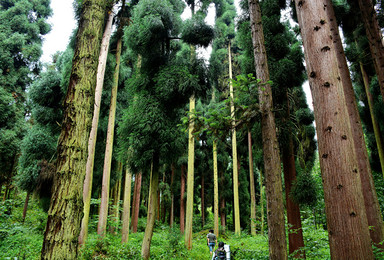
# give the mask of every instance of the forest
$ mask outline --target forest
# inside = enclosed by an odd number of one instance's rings
[[[212,259],[206,235],[212,230],[218,242],[225,242],[229,259],[384,259],[384,146],[382,134],[384,130],[384,0],[85,0],[72,0],[77,24],[65,51],[56,52],[49,63],[41,62],[43,38],[52,30],[48,19],[52,16],[51,0],[0,0],[0,259]],[[206,22],[213,17],[213,25]]]

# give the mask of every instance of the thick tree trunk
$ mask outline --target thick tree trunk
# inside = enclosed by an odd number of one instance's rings
[[[302,1],[296,0],[296,8],[304,46],[305,57],[314,106],[314,110],[318,140],[318,146],[323,183],[326,215],[331,255],[331,259],[373,259],[373,255],[370,240],[367,217],[365,210],[360,175],[359,165],[357,160],[354,139],[345,98],[343,85],[345,81],[342,72],[338,69],[339,65],[334,44],[335,36],[331,30],[331,26],[327,11],[328,8],[333,8],[330,2],[316,1]]]
[[[23,209],[22,222],[24,223],[26,217],[28,205],[30,197],[30,192],[27,192],[27,193]]]
[[[251,232],[252,236],[256,236],[256,204],[255,185],[254,176],[253,161],[252,140],[251,130],[248,130],[248,143],[249,163],[249,167],[250,183],[250,187],[251,207],[251,213],[250,217],[251,221]]]
[[[213,142],[213,155],[214,183],[214,206],[213,204],[214,212],[214,233],[218,238],[219,232],[219,203],[218,184],[218,175],[217,156],[217,140],[214,139]]]
[[[94,163],[95,149],[97,137],[97,133],[99,117],[102,92],[107,58],[112,28],[113,14],[114,13],[110,12],[108,18],[105,28],[102,40],[98,65],[97,74],[95,94],[95,100],[93,114],[92,125],[90,135],[88,141],[88,154],[86,166],[86,172],[83,189],[84,214],[81,225],[81,229],[79,239],[79,244],[83,245],[87,239],[90,208],[91,201],[93,173]]]
[[[185,167],[183,164],[181,167],[181,182],[180,201],[180,230],[182,234],[184,234],[185,228],[185,203],[184,199],[185,187]]]
[[[275,119],[272,111],[273,107],[272,100],[272,91],[269,82],[269,76],[262,24],[261,12],[258,0],[249,0],[251,28],[252,34],[252,39],[254,50],[256,73],[257,78],[261,80],[261,84],[259,90],[259,98],[261,114],[261,123],[263,143],[264,161],[266,186],[267,206],[268,215],[267,213],[269,244],[269,253],[270,259],[287,259],[287,251],[285,231],[284,208],[283,201],[282,188],[281,171],[279,149],[276,133]]]
[[[142,178],[142,174],[141,172],[137,174],[136,175],[135,181],[134,200],[133,199],[134,206],[132,210],[132,231],[133,233],[137,233],[138,218],[139,214],[140,206],[140,198],[141,190]]]
[[[305,258],[303,235],[301,222],[301,218],[300,209],[299,205],[290,199],[290,194],[293,183],[296,179],[296,173],[294,153],[293,146],[292,136],[290,134],[289,137],[288,142],[283,149],[282,157],[284,172],[285,193],[286,199],[286,205],[288,228],[289,251],[289,255],[296,251],[295,258]],[[287,117],[285,118],[289,118],[289,111]]]
[[[92,109],[94,102],[94,91],[96,83],[97,67],[105,15],[106,0],[83,0],[83,5],[72,66],[72,70],[67,93],[64,104],[64,115],[61,134],[58,143],[56,170],[46,228],[42,249],[41,259],[78,259],[78,240],[83,212],[83,202],[82,195],[87,155],[87,144],[92,121]]]
[[[131,193],[131,181],[132,175],[129,170],[127,166],[126,169],[125,179],[124,192],[124,197],[122,219],[122,243],[127,243],[129,238],[129,223],[130,219]]]
[[[378,23],[376,12],[373,5],[372,0],[358,0],[358,2],[362,16],[362,18],[365,28],[367,37],[369,42],[370,50],[378,80],[383,100],[384,100],[384,47],[382,41],[383,36],[382,35],[381,29]]]
[[[373,242],[379,247],[384,248],[384,244],[380,244],[384,239],[384,227],[380,207],[377,196],[372,175],[370,164],[360,117],[358,110],[355,96],[344,51],[340,37],[336,20],[333,8],[327,8],[328,20],[330,24],[331,28],[334,46],[342,83],[351,126],[352,130],[353,138],[362,186],[362,190],[364,198],[364,203],[367,216],[368,224],[370,227],[370,235]],[[332,5],[331,0],[326,0],[328,5]]]
[[[189,131],[188,140],[189,140],[188,145],[188,165],[187,188],[187,198],[186,213],[185,236],[185,245],[188,250],[192,250],[192,231],[193,209],[193,205],[194,183],[194,149],[195,143],[194,145],[195,140],[193,135],[194,123],[192,119],[195,108],[195,98],[193,95],[190,99],[189,109],[190,115]]]
[[[156,216],[158,190],[159,178],[159,173],[158,158],[154,158],[152,175],[150,187],[151,187],[150,194],[150,199],[149,208],[147,216],[147,222],[143,239],[141,255],[143,259],[149,259],[150,257],[150,248],[153,232],[154,225]]]
[[[237,146],[236,133],[236,129],[235,127],[236,123],[234,101],[234,94],[232,80],[232,64],[231,45],[229,41],[228,46],[228,52],[229,72],[230,100],[232,124],[232,149],[233,171],[233,185],[234,207],[234,221],[235,233],[239,236],[241,231],[240,226],[240,212],[239,207],[238,176]]]

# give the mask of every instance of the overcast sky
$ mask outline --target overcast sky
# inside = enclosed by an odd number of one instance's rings
[[[50,33],[44,37],[43,48],[43,54],[41,58],[41,62],[51,62],[52,60],[51,56],[58,51],[64,51],[68,45],[70,34],[71,36],[72,32],[76,25],[76,22],[74,18],[74,14],[71,0],[51,0],[51,7],[53,11],[53,15],[47,21],[52,25],[52,29]]]

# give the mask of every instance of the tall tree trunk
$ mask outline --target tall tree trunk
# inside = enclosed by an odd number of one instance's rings
[[[230,88],[230,100],[232,124],[232,149],[233,171],[233,185],[234,207],[234,221],[235,233],[239,236],[241,231],[240,226],[240,217],[239,202],[239,198],[238,185],[239,187],[238,178],[238,169],[237,152],[236,129],[235,127],[236,123],[234,101],[234,94],[232,80],[232,64],[231,45],[229,41],[228,46],[228,51],[229,73],[229,80],[230,80],[229,84]]]
[[[379,155],[382,172],[384,175],[384,150],[382,137],[378,123],[375,115],[373,106],[374,102],[370,88],[369,79],[367,74],[362,63],[360,61],[360,67],[363,79],[364,86],[366,95],[367,97],[369,109],[375,137],[377,148]]]
[[[185,203],[184,199],[185,187],[185,167],[183,164],[181,167],[181,182],[180,201],[180,230],[182,234],[184,234],[185,228]]]
[[[259,90],[259,98],[261,114],[261,122],[263,145],[265,174],[267,202],[267,213],[269,244],[269,253],[270,259],[287,259],[287,251],[285,231],[284,210],[282,190],[281,169],[280,162],[279,147],[276,132],[275,119],[272,111],[273,107],[272,100],[272,91],[269,82],[269,76],[262,24],[261,12],[258,0],[249,0],[251,28],[252,34],[252,39],[254,50],[256,73],[257,78],[261,80]]]
[[[221,189],[220,196],[220,214],[221,226],[224,232],[225,232],[226,228],[226,201],[224,195],[223,197],[223,192]],[[220,171],[220,181],[221,187],[224,187],[224,172],[222,171]]]
[[[282,157],[284,172],[285,193],[286,199],[286,206],[288,226],[289,253],[290,254],[295,253],[295,258],[305,258],[303,235],[301,221],[300,208],[298,204],[291,199],[290,194],[293,183],[296,179],[296,171],[294,153],[292,136],[289,134],[288,142],[283,149]],[[289,110],[288,112],[285,118],[289,118]]]
[[[296,8],[304,46],[305,57],[314,106],[314,110],[318,140],[318,146],[323,183],[327,223],[331,255],[331,259],[374,259],[370,242],[367,217],[365,210],[358,161],[357,161],[353,135],[343,88],[345,81],[340,78],[343,72],[339,71],[335,47],[333,43],[335,35],[331,31],[331,26],[327,12],[327,8],[333,8],[330,2],[314,1],[302,1],[296,0]]]
[[[204,194],[205,192],[204,188],[205,190],[204,184],[205,186],[204,179],[204,174],[202,174],[201,183],[201,211],[202,223],[202,227],[204,227],[205,223],[205,198]]]
[[[113,195],[113,202],[111,214],[113,217],[112,219],[113,223],[110,228],[110,233],[112,233],[117,234],[118,226],[119,228],[120,216],[119,217],[120,209],[120,204],[121,184],[121,179],[119,179],[116,183],[114,188]],[[122,172],[122,167],[121,170]]]
[[[253,161],[252,140],[251,130],[248,130],[248,143],[249,163],[249,167],[250,183],[250,187],[251,207],[251,213],[250,217],[251,221],[251,232],[252,236],[256,236],[256,204],[255,185],[254,176]]]
[[[368,222],[368,226],[370,226],[370,235],[373,242],[379,247],[384,248],[384,244],[380,244],[384,239],[384,227],[380,207],[377,196],[372,175],[370,164],[360,117],[357,106],[355,95],[352,84],[347,63],[339,33],[335,15],[332,7],[326,9],[328,16],[328,20],[330,24],[332,33],[334,47],[343,88],[351,126],[357,162],[358,164],[362,187],[365,208]],[[332,4],[331,0],[325,0],[330,7]]]
[[[219,234],[219,204],[218,185],[218,175],[217,156],[217,140],[214,139],[213,142],[213,154],[214,182],[214,206],[213,204],[214,210],[214,234],[215,234],[217,238]]]
[[[120,54],[116,56],[116,63],[114,73],[114,79],[112,88],[111,93],[111,97],[109,113],[108,125],[106,147],[105,152],[102,185],[102,194],[101,198],[99,220],[98,225],[97,232],[100,236],[104,236],[106,231],[108,212],[110,177],[112,158],[113,144],[114,136],[115,120],[116,110],[117,96],[120,62]],[[121,54],[121,40],[120,42],[119,51]]]
[[[173,228],[174,218],[174,194],[171,188],[171,206],[169,220],[170,227]],[[173,187],[174,178],[175,172],[175,168],[173,163],[172,162],[171,169],[171,187]]]
[[[383,100],[384,100],[384,47],[382,41],[383,36],[382,35],[381,29],[378,23],[376,12],[373,5],[372,0],[358,0],[358,2],[362,16],[362,18],[365,28],[367,37],[369,42],[370,50],[378,80]]]
[[[131,193],[131,181],[132,175],[127,166],[126,169],[125,177],[124,194],[124,202],[123,206],[122,223],[122,243],[127,243],[129,238],[129,223],[130,219]]]
[[[140,206],[140,198],[141,190],[142,178],[142,174],[140,171],[135,177],[135,184],[134,197],[133,204],[134,202],[134,207],[132,211],[132,231],[133,233],[137,233],[138,218],[139,214]]]
[[[259,180],[260,192],[260,217],[261,215],[260,222],[260,229],[262,236],[264,233],[264,203],[263,180],[262,171],[260,170]]]
[[[195,143],[194,145],[195,140],[193,134],[194,124],[193,119],[193,114],[195,110],[195,99],[194,94],[190,99],[189,110],[190,116],[189,130],[188,141],[189,139],[188,146],[188,165],[187,188],[187,198],[186,213],[185,236],[185,245],[188,250],[192,250],[192,232],[193,210],[193,204],[194,182],[194,149]]]
[[[147,216],[147,222],[143,239],[141,255],[143,259],[149,259],[150,255],[150,248],[153,232],[154,225],[156,216],[157,202],[159,179],[159,164],[158,160],[160,160],[155,156],[153,160],[153,168],[151,181],[150,188],[151,186],[150,195],[150,199],[149,208]]]
[[[97,137],[97,133],[99,117],[102,92],[109,45],[112,30],[113,12],[109,12],[108,19],[105,28],[102,40],[99,59],[97,73],[96,85],[95,94],[95,100],[93,114],[92,125],[91,130],[88,141],[88,154],[86,166],[86,173],[84,181],[83,190],[84,214],[81,225],[81,229],[79,239],[79,244],[82,245],[84,244],[87,238],[88,234],[88,228],[90,208],[92,191],[92,184],[94,163],[95,149]]]
[[[67,94],[64,103],[64,114],[61,133],[58,143],[56,169],[47,223],[43,242],[41,259],[78,259],[78,240],[83,212],[83,202],[82,195],[87,155],[87,144],[92,121],[92,108],[94,104],[94,93],[101,40],[103,31],[106,5],[107,1],[103,0],[83,0],[82,9],[71,73]]]
[[[22,219],[22,223],[24,223],[26,217],[28,205],[30,197],[30,192],[27,192],[27,193],[24,205]]]

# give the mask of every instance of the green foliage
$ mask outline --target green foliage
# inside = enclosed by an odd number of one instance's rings
[[[214,31],[212,27],[206,24],[203,17],[199,16],[194,16],[194,17],[185,21],[183,29],[181,39],[182,37],[183,41],[189,44],[204,47],[208,47],[209,45],[212,41],[214,37]]]

